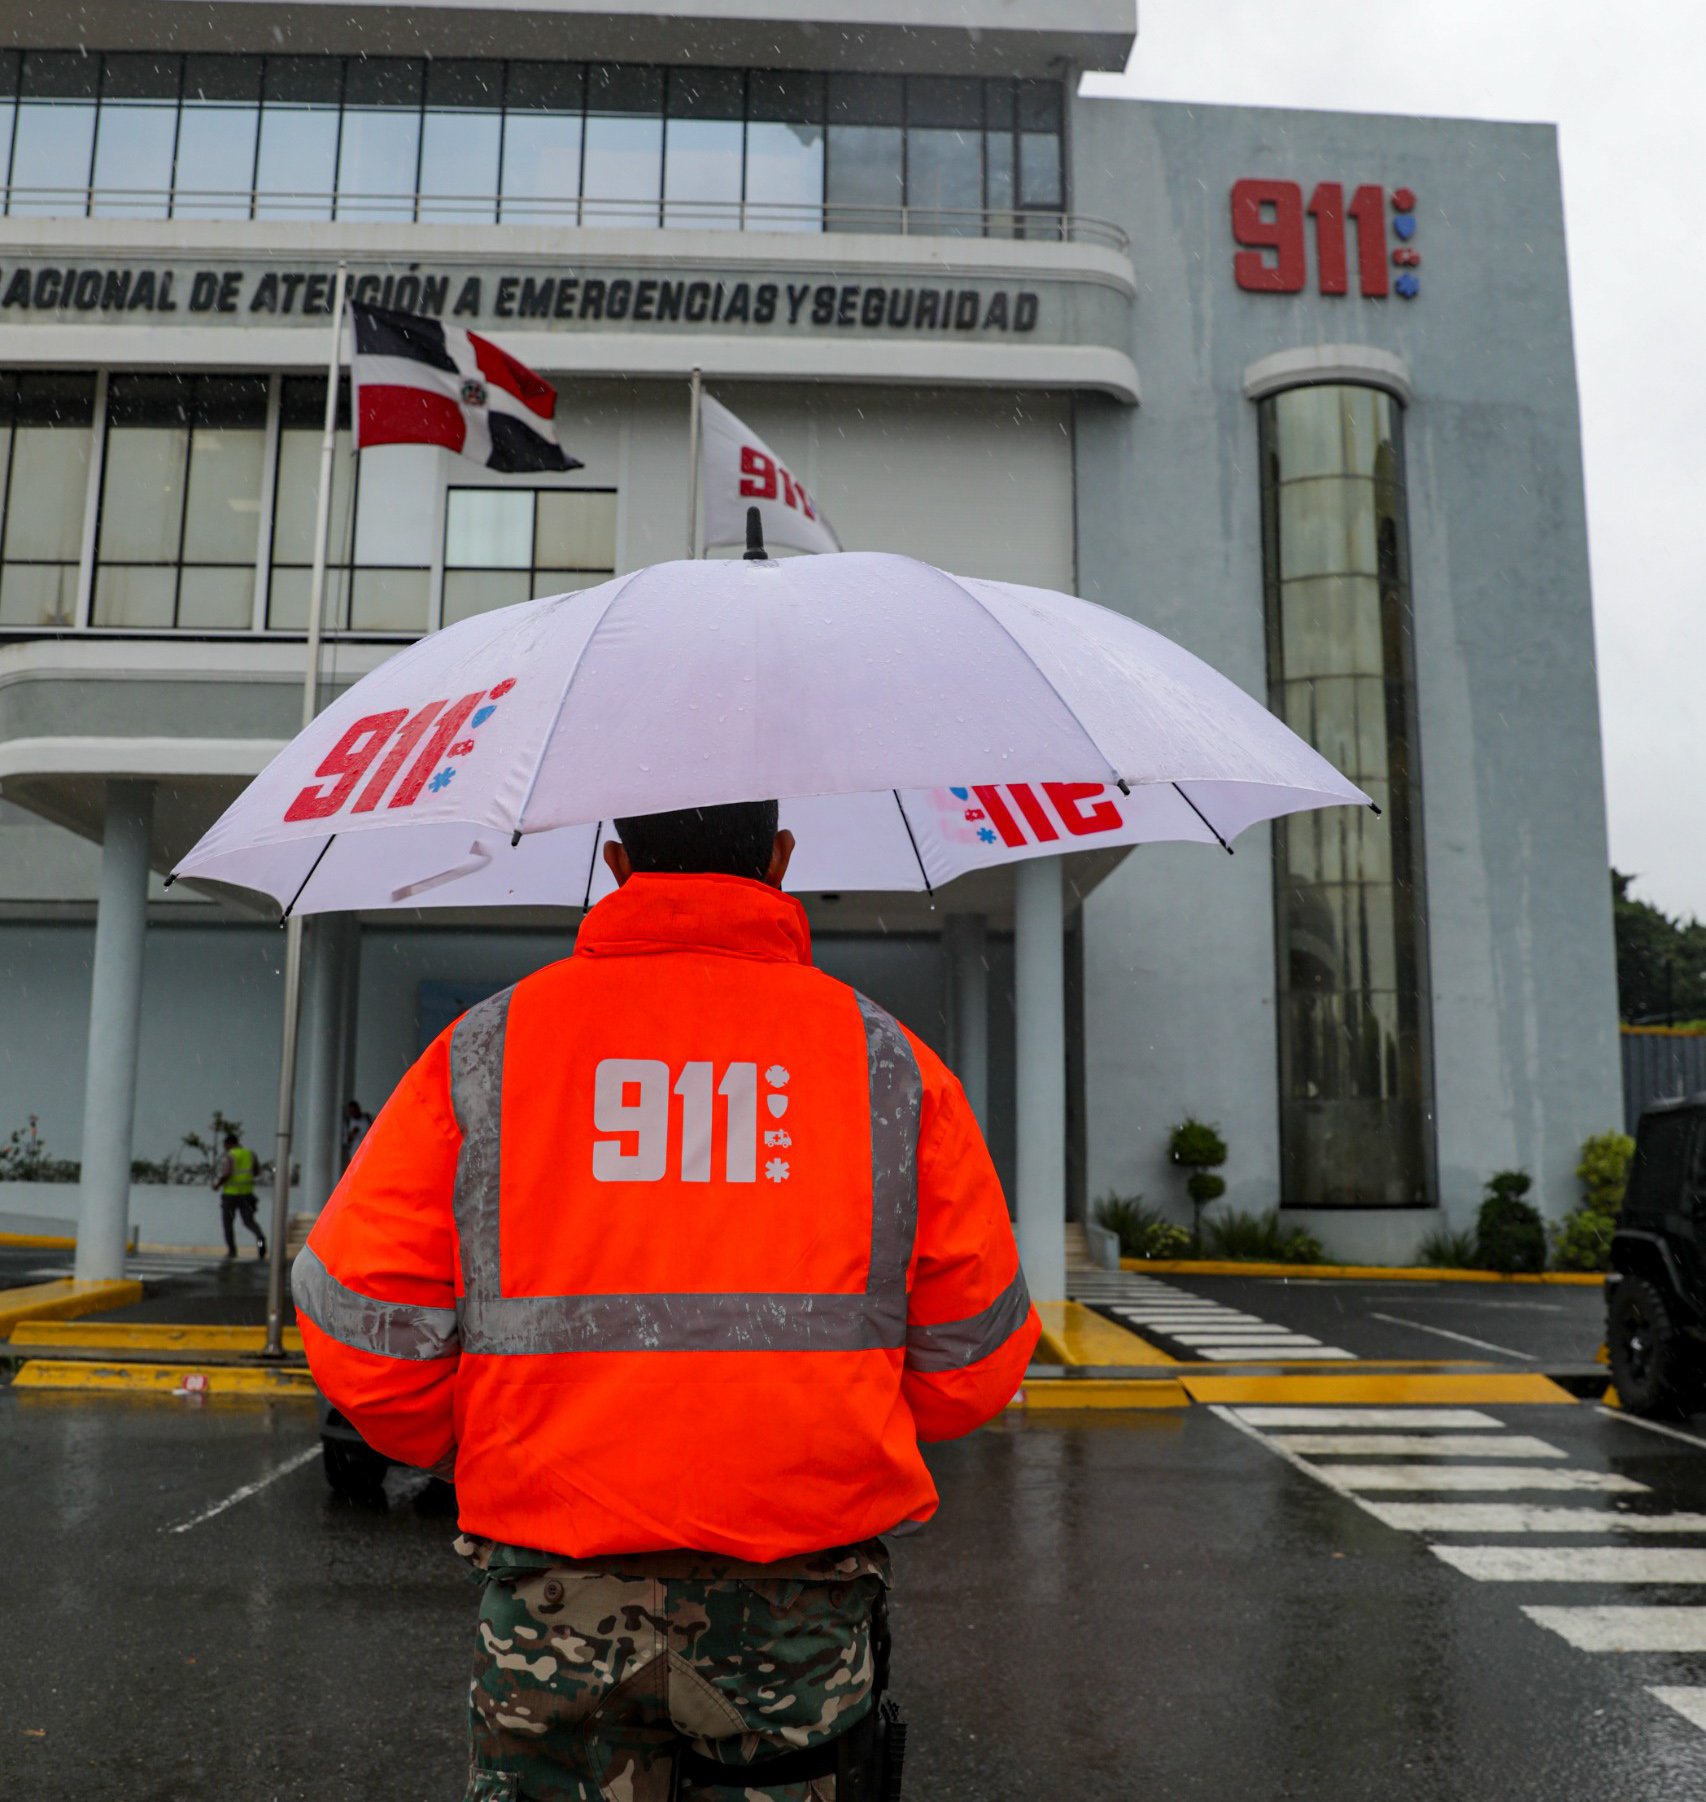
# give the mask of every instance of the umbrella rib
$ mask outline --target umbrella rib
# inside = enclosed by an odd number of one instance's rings
[[[538,756],[516,816],[512,839],[512,848],[521,836],[526,811],[531,802],[549,748],[559,724],[573,683],[579,672],[591,643],[612,608],[642,571],[635,570],[607,601],[598,619],[589,631],[566,679],[548,729],[542,739]]]
[[[1200,821],[1210,832],[1223,849],[1230,855],[1234,854],[1234,849],[1185,792],[1176,780],[1170,784]]]
[[[279,923],[281,927],[285,925],[325,856],[339,834],[332,833],[315,858],[306,875],[284,910]]]
[[[934,891],[918,848],[917,842],[898,789],[892,789],[903,823],[928,896],[933,900]]]
[[[596,871],[600,836],[602,831],[602,820],[595,823],[592,848],[583,903],[583,912],[590,908],[590,894]]]
[[[940,571],[960,593],[973,602],[1009,641],[1029,668],[1042,680],[1068,717],[1106,765],[1121,792],[1129,795],[1129,789],[1122,775],[1048,674],[1025,647],[1011,629],[980,596],[967,586],[964,580],[945,571]]]

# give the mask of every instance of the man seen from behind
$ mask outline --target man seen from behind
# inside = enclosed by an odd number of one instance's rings
[[[813,968],[804,908],[779,891],[793,846],[770,801],[621,820],[605,855],[620,887],[585,916],[572,955],[472,1009],[432,1043],[374,1122],[292,1272],[310,1364],[325,1395],[381,1453],[456,1477],[463,1553],[483,1590],[471,1695],[469,1799],[666,1802],[674,1797],[831,1798],[832,1777],[781,1778],[862,1721],[872,1709],[889,1532],[930,1519],[938,1499],[918,1444],[960,1436],[991,1419],[1014,1394],[1038,1337],[998,1179],[960,1085],[927,1047],[873,1003]],[[749,1767],[777,1757],[776,1775],[729,1772],[741,1789],[709,1785],[703,1762]]]

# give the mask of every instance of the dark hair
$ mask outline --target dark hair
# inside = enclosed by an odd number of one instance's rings
[[[226,1132],[224,1139],[224,1143],[227,1148],[238,1146],[240,1142],[237,1134],[233,1132]]]
[[[768,871],[778,826],[779,805],[773,800],[694,808],[614,820],[615,828],[636,872],[679,874],[723,874],[762,880]]]

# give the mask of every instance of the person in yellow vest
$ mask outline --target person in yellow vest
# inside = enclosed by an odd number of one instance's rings
[[[221,1218],[228,1259],[237,1257],[233,1218],[240,1215],[245,1226],[257,1241],[257,1257],[264,1258],[267,1250],[266,1242],[258,1222],[255,1191],[257,1161],[255,1153],[241,1144],[235,1132],[227,1132],[224,1141],[224,1153],[219,1166],[214,1185],[221,1197]]]

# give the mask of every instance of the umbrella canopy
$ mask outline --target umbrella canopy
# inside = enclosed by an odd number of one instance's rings
[[[1304,809],[1369,800],[1265,708],[1196,657],[1125,616],[1071,596],[947,573],[900,555],[849,552],[772,562],[667,562],[588,590],[480,614],[414,643],[340,696],[264,770],[173,872],[262,891],[297,911],[533,903],[578,905],[602,892],[596,845],[616,817],[774,796],[800,843],[788,886],[803,890],[931,888],[969,870],[1033,855],[1171,839],[1228,843],[1250,825]]]

